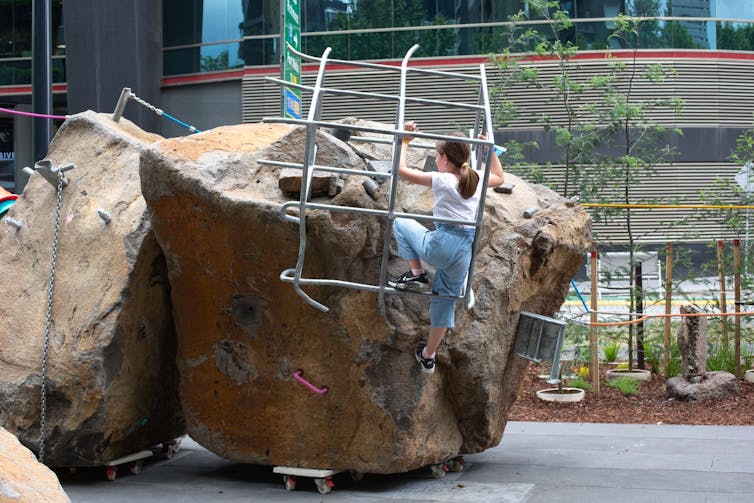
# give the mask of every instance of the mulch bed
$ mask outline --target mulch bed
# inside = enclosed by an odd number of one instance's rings
[[[653,374],[651,380],[640,384],[638,395],[624,397],[620,391],[605,384],[605,369],[601,369],[601,383],[599,395],[592,391],[587,390],[585,398],[580,402],[570,403],[545,402],[536,397],[536,391],[551,387],[539,375],[549,373],[549,366],[530,364],[521,382],[517,397],[507,419],[513,421],[560,422],[626,423],[639,424],[728,425],[754,425],[754,384],[739,380],[739,395],[699,402],[684,402],[667,399],[665,395],[665,378]]]

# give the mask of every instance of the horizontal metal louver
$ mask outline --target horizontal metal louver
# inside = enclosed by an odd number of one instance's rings
[[[704,58],[641,58],[637,65],[637,75],[633,81],[632,96],[637,100],[678,97],[684,100],[684,109],[677,117],[668,109],[656,109],[652,115],[653,119],[666,126],[726,126],[749,127],[754,121],[754,60],[720,60]],[[504,97],[516,103],[521,117],[510,123],[508,128],[531,128],[538,118],[546,114],[554,124],[564,124],[567,118],[564,108],[553,88],[553,80],[559,73],[558,64],[537,62],[542,87],[514,87],[505,90]],[[410,73],[407,84],[407,96],[429,98],[475,104],[479,93],[478,86],[470,82],[450,81],[434,76]],[[394,124],[396,107],[394,103],[363,98],[329,95],[324,100],[322,115],[327,120],[352,116]],[[395,95],[398,91],[399,79],[397,72],[350,70],[329,70],[325,86]],[[243,82],[243,121],[256,122],[270,112],[279,115],[279,87],[260,76],[246,76]],[[425,130],[465,129],[473,125],[473,115],[468,110],[408,105],[407,117],[420,118]],[[571,63],[571,79],[585,84],[594,76],[608,74],[610,61],[606,59],[593,60],[577,60]],[[652,64],[660,64],[667,70],[674,69],[677,75],[660,85],[652,85],[640,75]],[[489,62],[486,67],[488,85],[491,92],[502,78],[497,67]],[[479,74],[478,65],[450,65],[446,68],[459,73]],[[575,102],[586,104],[597,99],[597,91],[591,91],[572,98]],[[314,85],[315,74],[310,72],[302,76],[303,84]],[[307,112],[311,96],[305,92],[303,98],[303,112]]]
[[[740,167],[723,163],[676,163],[678,164],[657,166],[654,175],[632,184],[629,197],[629,204],[666,204],[705,205],[713,195],[728,204],[740,204],[730,192],[726,193],[716,180],[720,178],[732,181]],[[716,239],[731,239],[740,237],[725,224],[728,212],[721,210],[682,209],[654,209],[631,209],[631,231],[635,240],[642,243],[689,242],[709,242]],[[624,244],[628,242],[626,214],[624,209],[615,210],[614,215],[603,221],[593,221],[593,230],[595,241],[602,243]],[[565,182],[565,168],[561,165],[554,165],[545,173],[547,186],[560,193]],[[600,195],[603,201],[620,204],[625,201],[621,188],[610,193],[604,190]],[[587,211],[595,217],[598,210],[587,207]],[[701,198],[699,192],[703,188],[705,192],[707,201]],[[602,202],[581,199],[582,203]],[[730,210],[734,212],[741,212],[746,210]]]

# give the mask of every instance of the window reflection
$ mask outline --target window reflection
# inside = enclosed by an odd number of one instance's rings
[[[526,0],[299,0],[301,12],[302,49],[309,54],[321,54],[328,45],[333,48],[333,57],[344,59],[379,59],[399,58],[416,42],[422,46],[417,56],[438,56],[479,54],[504,48],[506,27],[459,28],[463,24],[507,21],[512,14],[523,11],[532,19],[541,18]],[[209,71],[246,65],[273,65],[278,63],[279,0],[164,0],[164,20],[165,68],[199,69],[194,71]],[[714,48],[749,47],[747,24],[733,23],[723,24],[712,21],[690,19],[728,16],[754,19],[754,2],[744,0],[560,0],[559,5],[571,19],[610,18],[622,13],[634,16],[655,16],[691,18],[687,20],[657,20],[644,22],[635,46],[642,48]],[[627,44],[610,38],[615,23],[604,19],[600,21],[578,22],[558,35],[565,41],[569,41],[583,50],[598,50],[621,47]],[[237,41],[237,47],[207,46],[200,49],[170,50],[171,46],[207,44],[218,41]],[[426,28],[406,31],[374,31],[375,28],[399,28],[412,26]],[[550,26],[536,26],[537,30],[551,35]],[[434,25],[454,28],[425,29]]]

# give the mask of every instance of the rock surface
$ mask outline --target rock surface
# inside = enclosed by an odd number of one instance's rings
[[[296,266],[299,246],[299,225],[281,219],[281,204],[290,201],[277,186],[279,169],[257,163],[260,158],[300,163],[305,132],[284,125],[244,124],[155,143],[141,155],[142,190],[153,215],[153,228],[167,259],[179,347],[180,389],[189,435],[213,452],[237,462],[395,473],[434,463],[461,453],[478,452],[499,443],[525,361],[513,354],[516,323],[522,309],[550,316],[557,312],[591,242],[589,216],[576,204],[508,174],[516,188],[511,196],[489,191],[485,227],[481,233],[474,280],[476,307],[468,313],[458,306],[456,328],[449,333],[438,354],[438,371],[429,377],[420,372],[412,350],[428,333],[428,298],[386,295],[386,318],[381,315],[376,293],[337,287],[302,287],[307,293],[330,308],[326,314],[311,307],[295,294],[293,286],[279,279],[281,271]],[[384,218],[310,209],[306,215],[307,242],[303,276],[378,284],[384,233]],[[363,170],[366,161],[342,141],[320,131],[316,164]],[[332,199],[314,198],[313,202],[385,209],[388,183],[383,184],[374,200],[366,194],[360,177],[348,176],[341,194]],[[432,199],[429,189],[400,183],[397,211],[429,213]],[[315,394],[293,378],[298,369],[316,387],[328,386],[328,393]],[[406,262],[392,255],[388,274],[404,272]],[[523,210],[536,205],[543,209],[531,219],[522,219]],[[384,151],[372,150],[372,158],[390,158]]]
[[[681,356],[681,375],[687,380],[691,382],[700,382],[706,372],[707,352],[707,321],[705,317],[693,316],[683,317],[677,336],[678,345]],[[680,306],[680,314],[695,314],[700,311],[693,306]]]
[[[183,423],[178,403],[175,334],[171,313],[166,263],[151,230],[146,205],[141,195],[138,171],[139,151],[162,137],[146,133],[125,120],[114,124],[107,115],[87,112],[69,118],[54,137],[48,156],[54,167],[74,163],[76,168],[65,173],[70,182],[63,192],[47,365],[47,409],[45,462],[52,466],[94,466],[183,434]],[[34,174],[10,214],[24,225],[18,230],[8,225],[0,225],[0,275],[5,286],[0,309],[0,424],[19,437],[26,446],[38,451],[40,423],[40,373],[45,327],[57,189],[38,174]],[[108,225],[98,216],[97,209],[103,209],[113,217]]]
[[[38,462],[31,451],[21,445],[17,438],[0,426],[0,501],[7,503],[66,503],[70,501],[60,484],[55,474],[46,466]]]

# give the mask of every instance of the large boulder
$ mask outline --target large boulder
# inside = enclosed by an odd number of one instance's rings
[[[484,228],[481,232],[474,281],[477,305],[468,313],[458,306],[457,324],[439,350],[437,371],[431,377],[421,373],[412,353],[416,343],[428,335],[428,298],[388,294],[383,318],[376,293],[340,287],[302,287],[307,293],[330,309],[326,313],[309,306],[279,274],[297,264],[300,226],[280,218],[281,205],[292,200],[278,188],[279,168],[259,163],[260,158],[301,163],[305,129],[281,125],[249,124],[226,127],[152,144],[141,156],[142,191],[152,212],[152,225],[167,258],[179,345],[178,356],[181,395],[189,435],[213,452],[237,462],[395,473],[431,464],[461,453],[477,452],[499,444],[525,361],[512,352],[520,310],[552,315],[557,312],[591,242],[589,217],[577,204],[508,174],[517,187],[510,196],[489,191]],[[302,275],[378,285],[385,227],[385,218],[319,210],[306,211],[306,255]],[[370,198],[357,175],[347,176],[342,192],[333,198],[314,197],[311,202],[385,209],[388,181]],[[348,144],[324,132],[317,133],[317,164],[364,170],[365,162]],[[431,192],[426,188],[400,183],[398,210],[427,213],[431,208]],[[404,272],[406,263],[393,254],[389,264],[389,274]],[[297,375],[326,393],[319,394],[296,380]],[[543,209],[527,220],[523,211],[536,205]],[[287,212],[297,214],[295,203]]]
[[[0,501],[8,503],[67,503],[71,501],[62,488],[55,474],[47,467],[37,461],[32,452],[20,444],[17,438],[0,426]]]
[[[47,400],[45,462],[55,466],[92,466],[183,434],[183,422],[177,393],[176,346],[165,260],[151,230],[148,212],[140,191],[138,168],[140,150],[163,138],[147,133],[125,120],[115,124],[107,115],[86,112],[67,119],[50,145],[48,157],[54,167],[73,163],[75,168],[64,173],[69,182],[62,192],[60,230],[47,357]],[[0,226],[0,271],[4,286],[0,308],[0,423],[36,452],[39,448],[40,422],[40,372],[45,332],[56,207],[56,188],[36,172],[9,213],[22,227]]]

